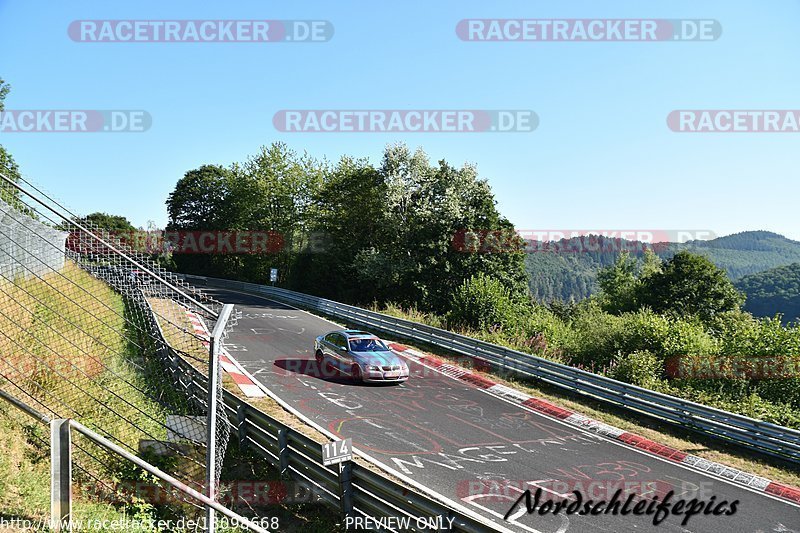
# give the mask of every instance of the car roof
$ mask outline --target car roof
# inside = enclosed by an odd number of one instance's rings
[[[368,332],[357,330],[342,330],[338,333],[343,333],[346,337],[350,338],[369,337],[375,337],[375,335]]]

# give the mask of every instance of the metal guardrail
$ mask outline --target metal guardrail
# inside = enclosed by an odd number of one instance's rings
[[[453,519],[450,531],[472,533],[505,530],[480,521],[373,471],[354,461],[348,470],[350,478],[344,480],[337,470],[337,465],[323,466],[321,444],[298,431],[276,420],[228,391],[223,389],[223,402],[228,420],[238,431],[240,445],[262,456],[283,475],[315,488],[314,494],[327,504],[339,508],[346,515],[369,517],[410,517],[410,529],[416,531],[430,531],[429,527],[416,527],[417,519],[429,522],[430,518],[440,516],[446,525]],[[206,402],[208,378],[168,346],[159,325],[153,315],[150,325],[164,341],[159,348],[159,354],[173,380],[190,398],[199,403]]]
[[[707,406],[619,381],[518,351],[430,326],[318,297],[274,287],[208,277],[185,275],[186,279],[196,284],[239,290],[259,294],[274,300],[295,305],[408,340],[421,342],[463,355],[501,371],[539,380],[563,389],[609,403],[613,405],[658,418],[682,428],[747,447],[758,452],[800,464],[800,431]]]

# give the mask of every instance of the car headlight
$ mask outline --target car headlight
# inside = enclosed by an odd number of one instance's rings
[[[380,371],[380,367],[378,366],[373,365],[369,365],[368,368],[368,370],[373,371]]]

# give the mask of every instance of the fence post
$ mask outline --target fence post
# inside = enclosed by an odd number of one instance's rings
[[[231,304],[227,304],[222,307],[212,332],[209,344],[208,379],[207,421],[206,462],[206,478],[207,496],[212,500],[216,500],[216,490],[217,486],[216,473],[216,435],[218,394],[220,371],[219,358],[222,338],[225,328],[234,306]],[[206,529],[210,532],[215,532],[215,512],[212,507],[206,506]]]
[[[352,461],[344,461],[340,464],[339,473],[340,499],[342,512],[344,517],[350,517],[353,513],[353,502],[352,471]]]
[[[62,524],[67,524],[67,529],[70,529],[69,524],[71,517],[71,476],[72,470],[70,421],[66,419],[52,419],[50,423],[51,447],[51,529],[56,532],[62,532]]]

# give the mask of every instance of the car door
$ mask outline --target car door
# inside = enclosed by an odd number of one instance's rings
[[[353,353],[350,349],[350,344],[349,339],[343,336],[343,343],[342,345],[345,349],[341,351],[341,369],[348,374],[351,374],[352,366],[354,364],[355,360]]]
[[[343,353],[346,352],[346,346],[347,342],[345,336],[339,333],[332,333],[326,337],[327,343],[327,354],[336,368],[341,370],[344,369],[343,358]]]
[[[331,362],[335,363],[337,361],[338,357],[334,347],[336,346],[337,341],[336,336],[337,338],[337,333],[330,333],[324,337],[321,346],[323,353]]]

